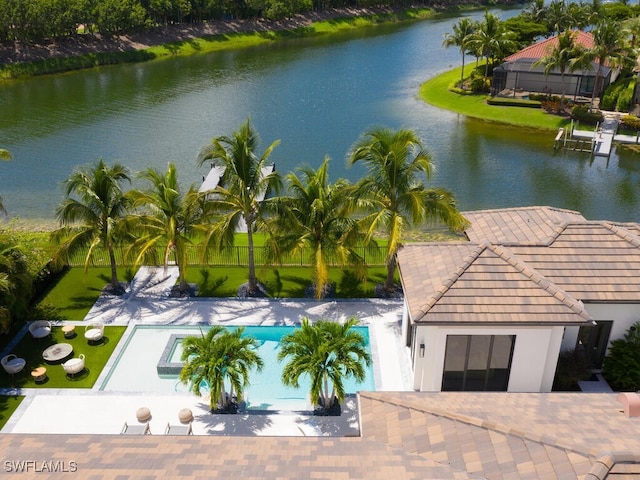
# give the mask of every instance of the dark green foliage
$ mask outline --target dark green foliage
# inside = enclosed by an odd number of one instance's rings
[[[633,16],[633,11],[630,6],[624,4],[620,2],[613,2],[611,3],[603,3],[600,7],[600,15],[609,19],[616,20],[623,20],[629,18]]]
[[[516,36],[515,40],[520,48],[522,48],[535,42],[540,37],[548,33],[547,28],[544,24],[528,20],[520,15],[506,20],[505,19],[504,24],[507,29],[514,32]]]
[[[536,108],[541,108],[541,103],[540,101],[517,98],[493,97],[486,100],[489,105],[512,106],[521,107]]]
[[[613,111],[613,110],[626,112],[630,110],[633,93],[633,89],[635,85],[635,78],[630,77],[621,79],[608,86],[606,89],[601,102],[601,109]]]
[[[470,86],[472,93],[488,93],[490,90],[490,79],[487,77],[478,76],[471,79]]]
[[[585,124],[591,125],[595,125],[603,120],[603,116],[601,112],[590,112],[587,106],[575,106],[572,110],[572,118],[575,120]]]
[[[585,355],[572,351],[566,351],[560,353],[553,384],[553,391],[579,391],[578,382],[582,380],[586,380],[590,375],[590,370]]]
[[[640,390],[640,322],[637,322],[625,333],[624,338],[612,341],[609,351],[609,354],[605,357],[603,367],[603,375],[613,389],[621,391],[636,391]]]

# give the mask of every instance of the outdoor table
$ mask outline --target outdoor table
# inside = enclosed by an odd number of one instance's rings
[[[45,361],[53,363],[54,362],[59,362],[63,360],[72,354],[73,348],[71,344],[65,343],[59,343],[51,346],[44,350],[42,356]]]
[[[75,325],[71,324],[68,324],[62,327],[62,331],[64,335],[65,338],[73,338],[75,335]]]
[[[46,371],[48,370],[44,367],[39,367],[32,370],[31,375],[36,383],[40,383],[44,382],[47,378]]]

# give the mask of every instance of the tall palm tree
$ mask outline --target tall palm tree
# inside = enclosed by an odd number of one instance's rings
[[[609,19],[605,19],[598,23],[592,32],[594,43],[590,53],[598,64],[593,92],[591,102],[592,108],[596,97],[601,95],[603,75],[602,77],[603,65],[607,62],[611,65],[618,65],[624,63],[627,58],[631,56],[631,50],[625,43],[624,39],[627,32],[621,26],[618,22]]]
[[[265,210],[264,205],[260,200],[265,194],[279,191],[281,184],[280,174],[274,169],[269,175],[264,173],[269,157],[280,141],[273,141],[259,157],[256,152],[259,139],[257,133],[250,124],[250,118],[231,136],[220,136],[213,139],[211,144],[203,148],[199,155],[199,165],[211,160],[212,165],[225,167],[224,185],[218,185],[208,198],[214,209],[222,213],[219,238],[222,246],[232,246],[238,226],[244,221],[246,225],[248,248],[248,278],[247,295],[254,295],[259,291],[255,271],[254,243],[253,238],[254,229],[261,224]]]
[[[504,26],[504,24],[497,16],[486,11],[481,22],[475,32],[470,35],[468,46],[478,54],[486,59],[485,70],[485,77],[489,76],[489,65],[491,65],[516,49],[515,34]]]
[[[437,220],[456,230],[462,230],[468,223],[457,209],[454,196],[448,191],[438,188],[426,188],[422,177],[426,177],[428,181],[434,168],[430,156],[425,150],[421,140],[413,131],[402,129],[395,131],[383,128],[369,131],[360,138],[352,148],[348,163],[365,162],[369,173],[355,185],[354,197],[367,213],[360,221],[367,227],[367,240],[371,240],[376,232],[384,230],[387,240],[387,253],[386,257],[387,275],[384,289],[390,292],[395,291],[394,276],[396,265],[396,254],[402,243],[403,233],[408,226],[422,223],[426,221]]]
[[[122,183],[131,182],[127,168],[117,163],[112,166],[107,166],[101,158],[93,167],[81,167],[74,171],[65,182],[66,199],[56,208],[56,215],[61,227],[52,233],[52,239],[61,245],[54,258],[58,263],[67,261],[71,255],[86,248],[85,269],[87,269],[97,249],[107,249],[111,270],[110,290],[115,293],[122,293],[122,289],[118,281],[115,247],[124,237],[122,226],[130,205],[129,200],[123,192]]]
[[[319,319],[313,326],[307,318],[303,318],[300,327],[281,339],[281,347],[278,357],[279,362],[288,358],[288,363],[283,367],[282,380],[284,384],[298,388],[301,376],[307,375],[311,379],[310,396],[314,405],[319,405],[327,411],[333,407],[335,398],[340,402],[345,398],[344,380],[351,376],[360,382],[364,381],[366,374],[364,366],[371,365],[371,357],[366,348],[365,340],[360,333],[352,329],[359,321],[353,317],[343,324]]]
[[[459,19],[458,23],[453,26],[453,33],[445,33],[445,37],[442,45],[446,48],[453,46],[458,47],[462,57],[462,68],[460,81],[462,82],[464,79],[465,55],[469,45],[471,37],[475,30],[475,22],[466,17]]]
[[[128,231],[140,233],[129,250],[135,255],[136,266],[155,257],[159,246],[164,249],[163,262],[165,271],[173,254],[179,274],[179,292],[184,293],[190,289],[186,278],[188,265],[187,252],[193,236],[206,230],[205,221],[205,211],[203,207],[202,198],[192,184],[184,195],[180,189],[176,167],[170,162],[165,173],[150,168],[140,174],[141,178],[147,181],[150,185],[146,190],[131,190],[128,194],[136,213],[128,218]]]
[[[566,31],[557,36],[558,41],[545,55],[532,65],[536,66],[540,65],[544,67],[544,76],[550,75],[552,71],[559,71],[561,76],[562,92],[560,102],[560,109],[563,110],[565,101],[566,91],[566,80],[565,75],[574,71],[592,68],[592,63],[593,55],[575,41],[575,33],[570,31]]]
[[[249,373],[253,368],[260,372],[265,364],[256,351],[258,344],[256,338],[243,336],[244,327],[239,327],[234,330],[230,331],[219,325],[213,325],[206,335],[201,331],[201,335],[188,337],[183,340],[183,350],[181,358],[185,363],[180,374],[180,381],[186,384],[191,384],[192,391],[197,395],[201,396],[201,384],[204,380],[209,384],[210,392],[210,406],[212,410],[218,409],[228,411],[234,405],[234,395],[238,402],[242,400],[245,388],[249,385]],[[230,389],[225,386],[228,380]]]
[[[27,312],[32,293],[32,278],[28,270],[28,263],[22,249],[11,240],[2,235],[0,239],[0,334],[9,332],[12,322],[16,319],[26,317]]]
[[[354,265],[361,279],[366,276],[363,259],[357,254],[354,248],[360,237],[357,224],[351,215],[352,204],[348,189],[349,185],[346,180],[339,180],[334,184],[328,184],[328,174],[329,158],[325,159],[317,171],[308,166],[298,168],[302,178],[293,173],[287,174],[290,196],[274,199],[277,213],[274,217],[276,228],[272,249],[283,253],[308,254],[314,272],[315,298],[322,298],[329,289],[329,271],[328,266],[331,260],[337,260],[342,264]]]

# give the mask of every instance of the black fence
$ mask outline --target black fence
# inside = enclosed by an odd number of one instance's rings
[[[210,251],[203,257],[202,251],[197,247],[187,247],[187,256],[189,265],[232,266],[248,266],[248,247],[244,246],[229,247],[221,251]],[[255,265],[279,264],[285,266],[310,266],[308,252],[301,252],[295,255],[287,255],[282,257],[279,262],[269,261],[265,247],[254,247]],[[365,263],[370,266],[385,265],[385,257],[386,251],[382,248],[375,249],[362,247],[355,250],[364,259]],[[91,260],[90,266],[109,266],[109,256],[105,250],[95,250]],[[158,248],[145,258],[144,265],[163,265],[164,253],[164,248]],[[115,255],[117,264],[121,266],[133,265],[134,259],[127,255],[124,247],[116,248]],[[87,250],[77,251],[68,261],[68,266],[84,266]],[[339,261],[332,261],[329,266],[339,266]],[[172,254],[169,260],[174,263],[175,258]]]

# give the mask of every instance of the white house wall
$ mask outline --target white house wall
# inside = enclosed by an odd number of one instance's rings
[[[447,335],[516,335],[508,388],[508,392],[551,392],[564,327],[470,327],[427,326],[419,325],[416,332],[414,360],[414,389],[421,391],[441,391]],[[424,357],[418,356],[421,343],[425,345]]]
[[[605,304],[585,303],[585,308],[593,320],[613,321],[609,342],[613,340],[623,338],[625,333],[635,322],[640,321],[640,304],[613,304],[609,303]],[[563,351],[575,349],[579,327],[567,327],[562,344],[561,349]]]

